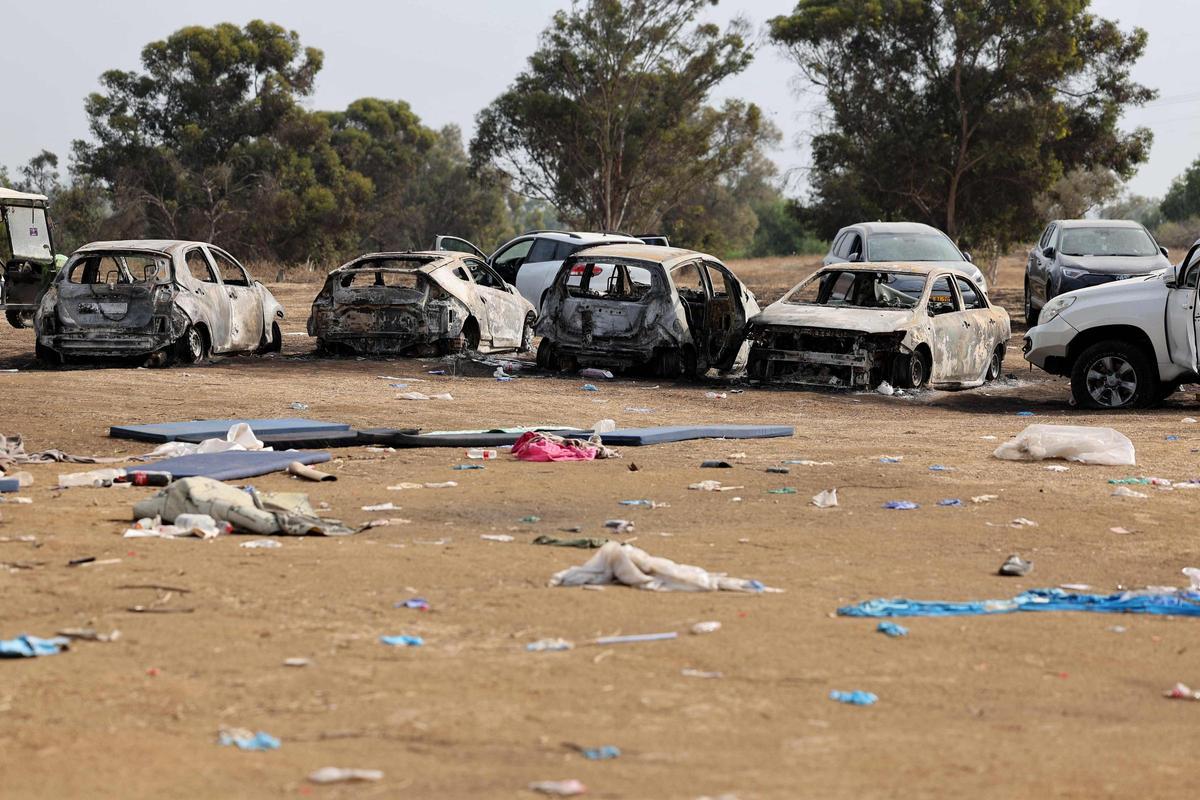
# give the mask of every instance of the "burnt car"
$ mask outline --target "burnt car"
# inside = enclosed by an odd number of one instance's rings
[[[751,344],[747,373],[754,379],[830,387],[865,389],[887,382],[901,388],[917,388],[930,384],[945,388],[969,388],[999,377],[1010,332],[1010,318],[1003,308],[992,305],[983,291],[966,274],[928,263],[864,264],[831,264],[815,273],[750,321],[746,335]]]
[[[726,266],[710,255],[677,248],[630,244],[596,246],[579,252],[564,261],[549,289],[536,330],[543,338],[538,349],[538,364],[546,369],[573,369],[580,365],[615,368],[646,367],[659,376],[700,375],[712,367],[724,371],[738,368],[745,358],[743,332],[746,321],[760,311],[754,296]]]
[[[74,358],[147,357],[150,365],[163,366],[175,362],[198,363],[212,354],[279,351],[282,341],[280,325],[285,310],[261,282],[253,280],[242,265],[221,248],[203,242],[166,240],[133,240],[90,243],[76,250],[41,297],[35,316],[38,359],[51,364]]]
[[[537,317],[534,307],[483,260],[457,251],[375,253],[363,255],[330,272],[323,287],[313,302],[307,333],[317,338],[318,350],[325,353],[392,354],[413,351],[442,354],[473,350],[488,352],[532,350],[533,327]]]

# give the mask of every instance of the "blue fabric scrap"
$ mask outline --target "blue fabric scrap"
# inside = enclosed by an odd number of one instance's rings
[[[873,693],[861,690],[857,690],[849,692],[835,690],[830,692],[830,699],[849,705],[866,706],[873,705],[878,701],[878,697]]]
[[[278,750],[282,744],[279,739],[263,731],[259,731],[251,737],[235,736],[225,732],[220,733],[219,743],[224,746],[235,745],[239,749],[245,751],[257,751]]]
[[[26,635],[22,635],[8,640],[0,640],[0,658],[20,658],[35,657],[58,654],[69,647],[69,640],[65,637],[55,637],[47,639]]]
[[[415,647],[421,646],[425,643],[422,638],[418,636],[406,635],[381,635],[380,642],[386,645],[392,646]]]
[[[1029,590],[1013,598],[962,602],[918,601],[903,598],[871,600],[838,609],[837,615],[855,617],[941,617],[1004,614],[1022,611],[1082,611],[1100,613],[1125,613],[1200,617],[1200,592],[1184,591],[1165,593],[1145,590],[1121,592],[1107,595],[1073,593],[1057,588]]]
[[[955,498],[940,499],[937,504],[938,506],[947,507],[962,507],[963,503],[961,499]]]
[[[913,510],[919,508],[919,504],[911,501],[903,500],[894,500],[886,502],[883,506],[883,508],[891,510]]]
[[[884,621],[878,624],[876,631],[884,634],[890,637],[894,638],[907,636],[908,632],[907,628],[896,623]]]
[[[611,745],[607,745],[595,748],[582,748],[580,751],[585,758],[593,761],[614,759],[620,756],[621,752],[618,747]]]

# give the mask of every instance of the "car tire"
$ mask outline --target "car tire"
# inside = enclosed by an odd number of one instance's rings
[[[663,378],[674,379],[679,377],[683,367],[683,362],[680,350],[676,348],[663,348],[655,352],[653,363],[653,370],[656,375]]]
[[[909,355],[900,355],[893,361],[893,387],[905,389],[919,389],[925,386],[929,380],[930,370],[929,360],[921,350]]]
[[[524,323],[520,347],[520,352],[531,352],[534,348],[533,344],[535,317],[533,314],[528,314]]]
[[[1026,280],[1024,286],[1024,316],[1026,323],[1028,329],[1038,325],[1039,311],[1033,307],[1032,297],[1028,280]]]
[[[1072,394],[1077,405],[1084,408],[1110,410],[1145,407],[1158,400],[1160,389],[1154,365],[1140,346],[1117,340],[1107,340],[1090,346],[1075,360],[1071,373]]]
[[[537,349],[536,361],[539,368],[548,371],[559,371],[559,364],[555,346],[549,338],[543,337]]]
[[[29,326],[32,316],[24,312],[13,310],[6,310],[5,315],[6,319],[10,326],[16,329],[22,329]]]
[[[994,350],[989,359],[987,371],[985,375],[985,382],[991,382],[997,380],[1003,372],[1003,361],[1005,353],[1005,346],[999,343]]]
[[[189,324],[182,335],[176,341],[173,346],[175,358],[178,362],[189,365],[193,365],[201,363],[208,357],[209,350],[206,336],[201,329]]]
[[[273,322],[271,329],[271,336],[258,350],[258,354],[273,353],[281,352],[282,346],[282,334],[278,324]]]

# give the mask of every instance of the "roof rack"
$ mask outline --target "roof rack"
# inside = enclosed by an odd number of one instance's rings
[[[576,239],[583,239],[578,233],[570,231],[549,229],[539,229],[537,230],[532,230],[526,231],[523,235],[532,235],[553,233],[566,235]]]

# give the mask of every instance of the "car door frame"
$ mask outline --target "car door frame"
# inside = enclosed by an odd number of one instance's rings
[[[978,345],[967,350],[976,355],[978,360],[965,371],[971,381],[986,376],[986,371],[990,363],[990,357],[995,348],[994,342],[997,333],[995,329],[997,322],[990,306],[990,300],[968,276],[956,274],[953,277],[953,283],[958,294],[961,311],[969,321],[973,332],[977,338],[977,343],[986,343],[986,349]],[[983,303],[982,308],[967,308],[959,281],[966,283]]]
[[[1050,299],[1049,290],[1053,265],[1057,262],[1059,253],[1058,244],[1061,237],[1062,225],[1057,221],[1052,221],[1048,227],[1049,238],[1043,245],[1040,240],[1036,254],[1036,265],[1034,278],[1031,282],[1031,295],[1040,301],[1042,306]],[[1053,258],[1046,258],[1044,251],[1049,247],[1054,247],[1054,254]]]
[[[724,279],[726,289],[731,290],[729,295],[734,305],[734,318],[719,352],[711,357],[711,363],[719,369],[727,369],[736,362],[745,336],[745,328],[750,316],[747,310],[748,291],[732,270],[715,258],[702,258],[703,263],[707,268],[712,300],[716,295],[712,274],[714,270]]]
[[[446,250],[452,252],[463,252],[473,254],[485,260],[489,257],[479,248],[475,244],[464,238],[453,235],[435,235],[434,250]],[[446,248],[445,243],[449,241],[461,242],[471,249],[467,251],[459,250],[452,248]]]
[[[959,328],[963,327],[963,305],[953,273],[949,272],[938,272],[930,276],[925,297],[925,313],[930,321],[930,341],[931,361],[928,380],[932,384],[958,383],[970,379],[964,376],[965,369],[951,373],[950,366],[955,360],[951,344],[954,335],[959,333]],[[930,313],[929,304],[936,282],[946,277],[950,287],[952,300],[956,306],[955,310],[935,315]]]
[[[245,286],[225,283],[222,271],[216,268],[217,277],[221,281],[223,293],[229,298],[230,315],[229,319],[230,351],[247,352],[256,349],[265,338],[267,331],[261,294],[256,289],[254,281],[244,266],[227,252],[220,248],[206,243],[212,265],[218,267],[216,255],[226,257],[241,273],[245,282]],[[257,332],[252,329],[242,335],[239,328],[239,322],[244,315],[257,323]]]
[[[525,310],[514,287],[503,280],[499,274],[484,260],[467,256],[461,259],[469,274],[477,296],[485,308],[488,319],[489,340],[493,348],[519,347],[522,341],[524,330]],[[470,262],[477,262],[483,270],[506,288],[500,289],[482,285],[475,278],[470,266]],[[511,319],[516,321],[515,327],[507,324]]]
[[[184,249],[180,256],[181,263],[191,286],[185,286],[193,295],[192,300],[199,311],[192,324],[203,324],[208,334],[210,352],[215,353],[229,352],[231,340],[231,323],[232,305],[225,293],[225,288],[215,264],[205,246],[201,244],[195,244]],[[198,252],[202,257],[215,282],[200,281],[193,277],[187,263],[187,258],[193,251]]]
[[[1168,358],[1175,361],[1171,345],[1171,320],[1179,317],[1170,313],[1177,305],[1181,310],[1189,312],[1190,323],[1186,328],[1187,343],[1184,351],[1189,359],[1191,364],[1177,364],[1189,367],[1193,373],[1200,373],[1200,302],[1200,261],[1200,241],[1190,247],[1181,264],[1177,276],[1177,286],[1169,290],[1167,305],[1167,330]],[[1197,274],[1197,280],[1193,286],[1187,287],[1188,273]]]

